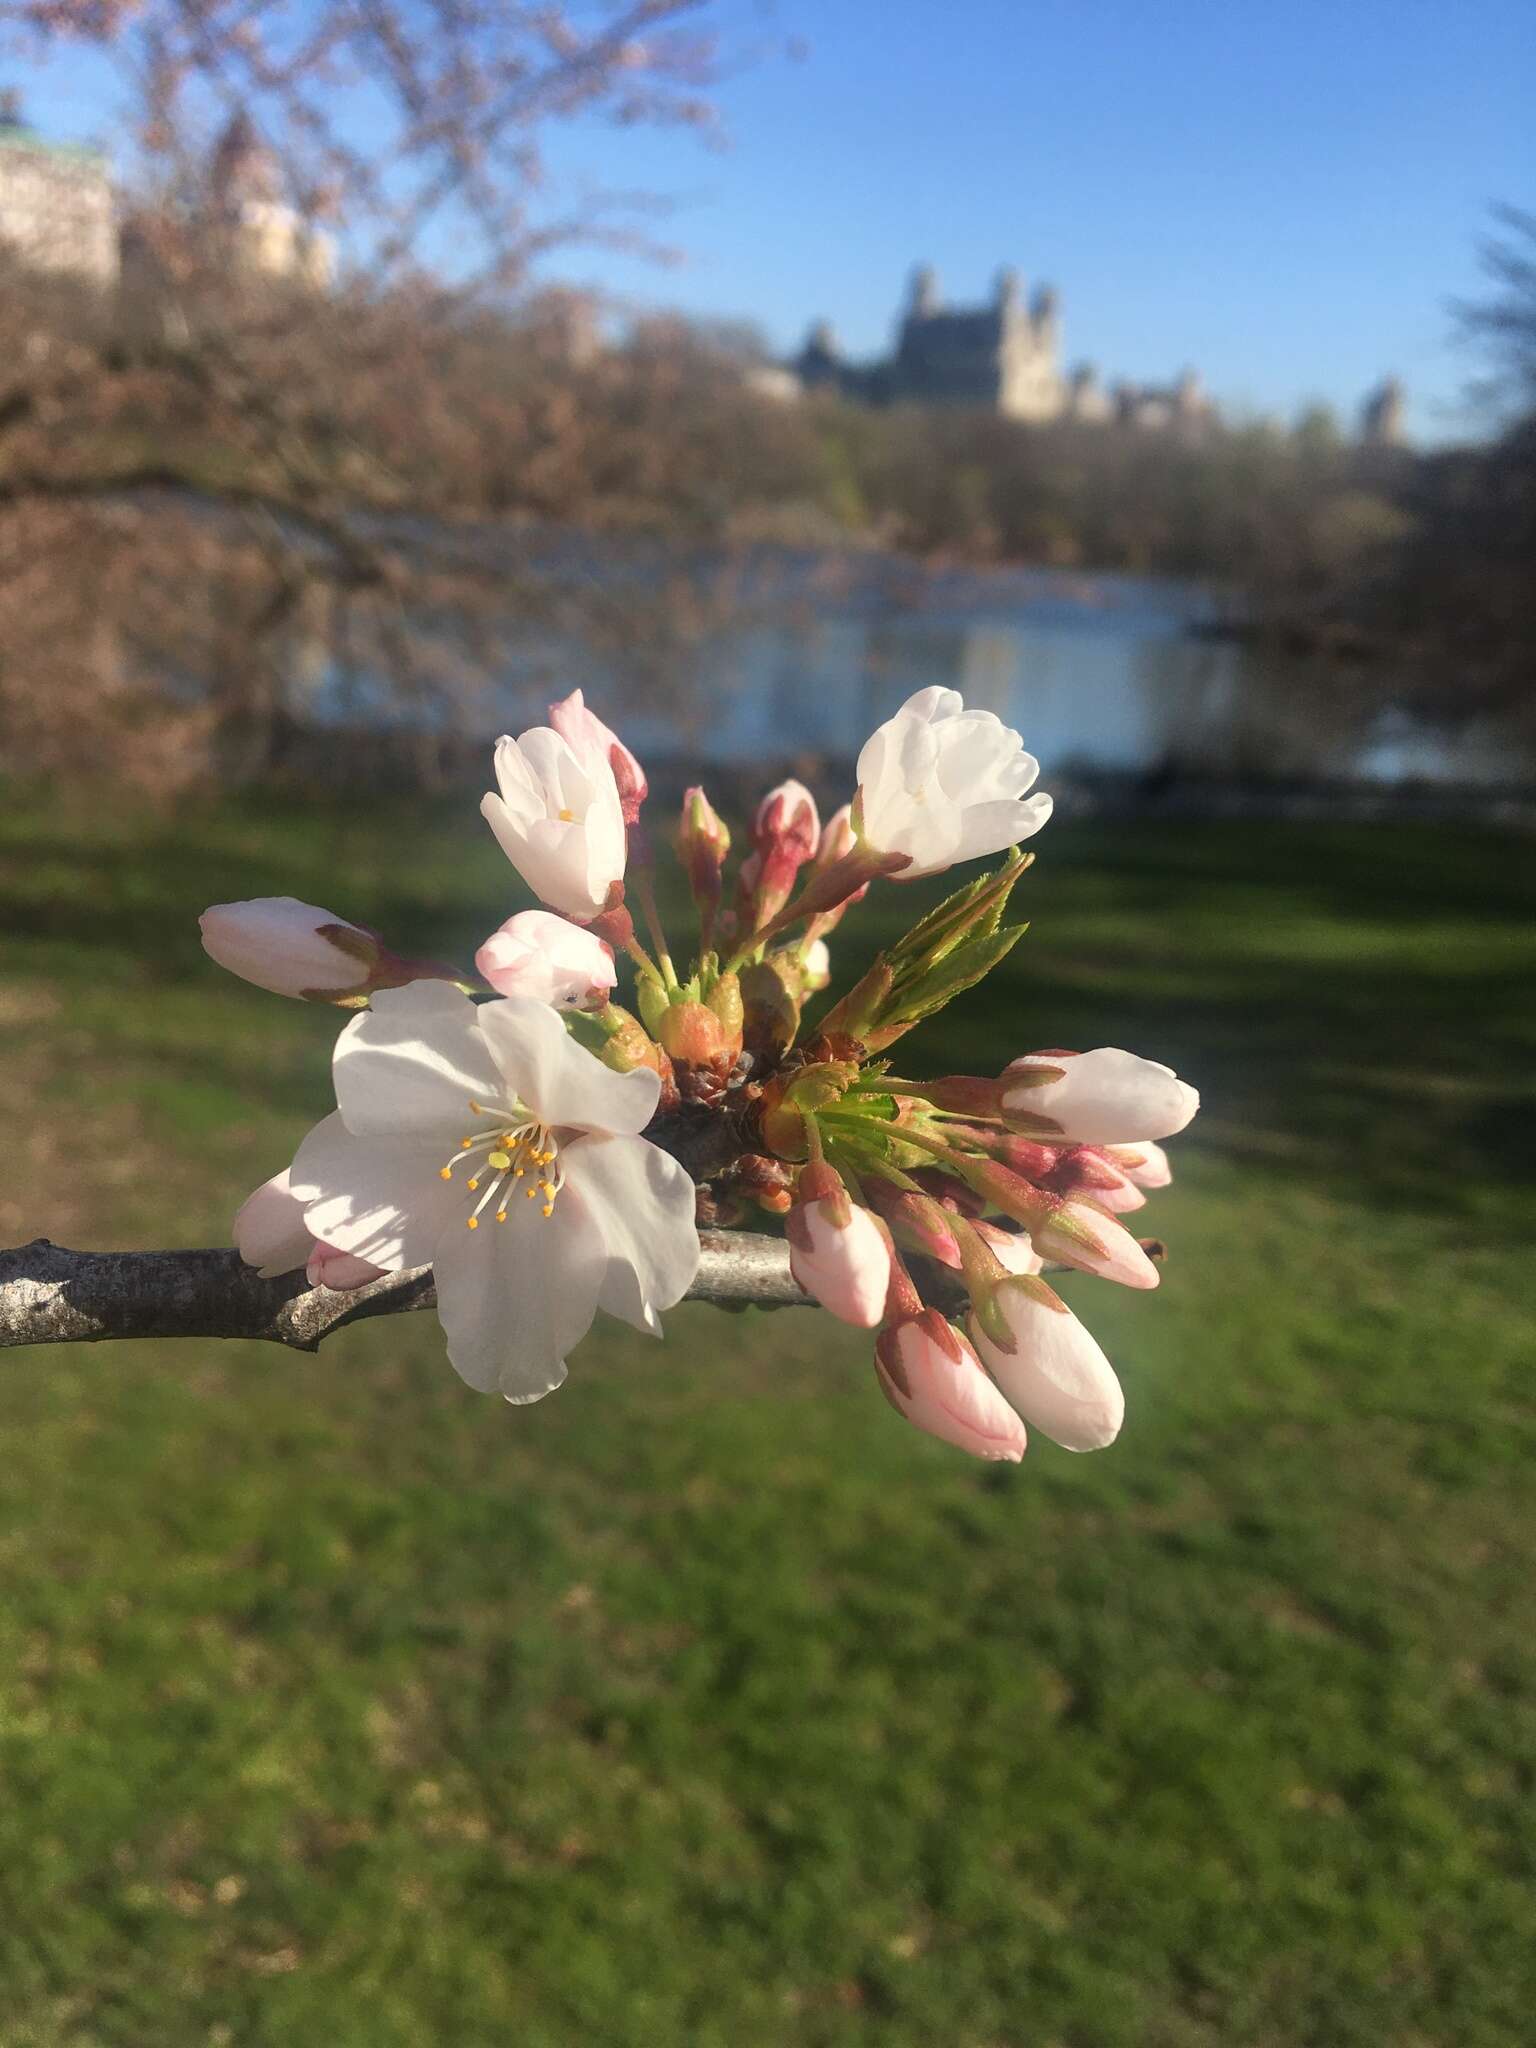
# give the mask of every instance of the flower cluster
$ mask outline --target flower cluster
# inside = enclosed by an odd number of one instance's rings
[[[680,974],[656,904],[642,765],[576,693],[550,709],[549,724],[499,742],[483,817],[541,907],[515,913],[478,948],[473,972],[397,954],[368,929],[289,897],[213,907],[201,921],[211,957],[264,988],[352,1009],[333,1056],[336,1107],[235,1217],[238,1250],[266,1275],[304,1269],[312,1285],[348,1290],[430,1264],[450,1360],[469,1384],[526,1403],[552,1390],[599,1307],[659,1335],[659,1313],[687,1294],[700,1262],[699,1226],[777,1220],[795,1283],[840,1320],[874,1332],[874,1373],[892,1406],[921,1429],[982,1458],[1018,1460],[1030,1425],[1074,1451],[1108,1445],[1123,1419],[1122,1389],[1102,1350],[1043,1274],[1065,1266],[1135,1289],[1157,1285],[1159,1248],[1124,1223],[1171,1175],[1161,1144],[1191,1121],[1199,1097],[1167,1067],[1114,1048],[1024,1052],[995,1076],[906,1077],[889,1054],[898,1039],[990,973],[1023,934],[1004,913],[1052,805],[1017,734],[945,689],[913,696],[863,747],[853,799],[823,822],[810,789],[790,780],[763,797],[729,888],[730,833],[701,787],[686,791],[672,841],[698,915],[699,947]],[[813,1024],[803,1012],[832,979],[828,936],[874,884],[910,882],[997,853],[1006,857],[923,915]],[[615,1002],[621,955],[635,970],[631,1004]]]

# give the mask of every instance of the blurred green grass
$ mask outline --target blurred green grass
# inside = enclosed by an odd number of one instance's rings
[[[1536,1219],[1536,859],[1528,842],[1439,829],[1053,824],[1016,901],[1035,926],[989,990],[911,1040],[911,1066],[990,1068],[1033,1044],[1124,1043],[1168,1060],[1203,1086],[1206,1106],[1148,1220],[1173,1250],[1156,1296],[1070,1284],[1128,1383],[1128,1429],[1109,1454],[1077,1459],[1038,1439],[1018,1471],[979,1467],[904,1428],[875,1393],[863,1342],[820,1317],[674,1312],[664,1346],[603,1326],[556,1398],[515,1414],[460,1387],[425,1316],[347,1331],[313,1360],[240,1344],[126,1345],[7,1354],[0,1375],[0,2040],[9,2048],[161,2043],[673,2048],[1056,2048],[1501,2048],[1528,2040],[1536,1981],[1531,1798],[1536,1752],[1531,1240]],[[9,1140],[0,1236],[101,1244],[222,1242],[234,1207],[324,1107],[332,1016],[246,989],[203,962],[195,912],[216,899],[289,891],[382,927],[404,944],[464,955],[515,903],[507,872],[467,803],[338,809],[236,801],[167,823],[14,804],[0,821],[0,1106]],[[912,900],[888,889],[838,935],[841,980]]]

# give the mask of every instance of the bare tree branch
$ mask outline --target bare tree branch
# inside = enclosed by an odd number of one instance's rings
[[[392,1275],[350,1293],[307,1286],[302,1271],[264,1280],[231,1249],[95,1253],[70,1250],[41,1240],[0,1254],[0,1347],[136,1338],[210,1337],[265,1340],[312,1353],[331,1332],[362,1319],[436,1306],[430,1267]],[[701,1268],[687,1298],[727,1305],[811,1305],[790,1274],[786,1245],[779,1239],[742,1232],[703,1232]]]

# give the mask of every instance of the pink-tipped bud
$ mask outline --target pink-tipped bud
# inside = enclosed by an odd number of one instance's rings
[[[892,1320],[882,1330],[875,1346],[876,1372],[883,1392],[899,1414],[924,1432],[986,1461],[1020,1461],[1028,1439],[1022,1422],[987,1375],[971,1344],[937,1310],[930,1308]]]
[[[999,1080],[1002,1115],[1020,1122],[1028,1132],[1078,1143],[1111,1144],[1163,1139],[1184,1129],[1199,1108],[1199,1094],[1164,1065],[1113,1047],[1077,1054],[1053,1051],[1025,1056],[1011,1063]]]
[[[583,692],[579,688],[563,700],[549,706],[549,725],[579,753],[585,750],[596,751],[610,766],[619,795],[625,825],[634,828],[649,790],[646,775],[636,757],[600,718],[585,706]]]
[[[944,1209],[968,1218],[978,1217],[983,1214],[987,1205],[985,1197],[962,1181],[938,1167],[923,1167],[915,1170],[910,1177]]]
[[[966,1161],[965,1173],[972,1186],[996,1209],[1029,1231],[1034,1250],[1047,1262],[1065,1264],[1135,1288],[1148,1289],[1158,1286],[1158,1270],[1134,1237],[1116,1219],[1085,1198],[1061,1196],[1040,1188],[992,1160]]]
[[[677,839],[678,857],[688,875],[691,892],[700,912],[712,915],[720,900],[722,870],[730,850],[731,836],[701,787],[693,786],[684,793]]]
[[[1037,1275],[1042,1271],[1043,1261],[1034,1250],[1028,1234],[1024,1232],[1007,1231],[985,1222],[978,1221],[973,1224],[974,1229],[1009,1274],[1029,1276]]]
[[[1146,1204],[1146,1195],[1104,1151],[1087,1145],[1060,1148],[1053,1165],[1042,1178],[1042,1184],[1060,1194],[1087,1194],[1115,1214],[1132,1213]]]
[[[1121,1385],[1100,1347],[1074,1314],[1041,1279],[1011,1278],[998,1283],[990,1292],[985,1309],[970,1316],[970,1333],[979,1356],[1013,1407],[1034,1427],[1068,1450],[1087,1451],[1107,1447],[1119,1433],[1125,1409]]]
[[[312,1287],[323,1286],[334,1291],[352,1291],[382,1277],[384,1270],[367,1261],[322,1241],[315,1241],[306,1265],[306,1277]]]
[[[213,905],[199,919],[204,949],[217,964],[257,986],[276,993],[309,1000],[335,1002],[361,1001],[378,982],[376,974],[392,960],[376,936],[326,910],[288,896]]]
[[[853,856],[858,843],[851,819],[851,805],[844,805],[829,818],[822,831],[814,858],[814,866],[818,875],[825,874]],[[867,879],[850,893],[821,913],[820,922],[824,930],[832,930],[847,911],[867,894],[870,884]]]
[[[801,1170],[798,1201],[785,1218],[791,1270],[797,1283],[835,1316],[856,1327],[873,1328],[881,1321],[891,1277],[891,1255],[888,1243],[869,1211],[853,1203],[835,1169],[814,1161]]]
[[[959,1271],[962,1263],[958,1242],[951,1224],[951,1212],[929,1194],[902,1189],[871,1176],[866,1183],[870,1205],[887,1221],[896,1240],[904,1251],[920,1253]]]
[[[617,979],[612,949],[591,931],[550,912],[536,909],[521,912],[508,919],[476,952],[476,968],[498,995],[527,997],[560,1008],[602,1008]]]
[[[350,1290],[382,1276],[382,1269],[315,1239],[304,1223],[304,1206],[292,1192],[287,1169],[255,1190],[238,1211],[233,1224],[233,1239],[244,1263],[256,1268],[262,1278],[272,1278],[305,1268],[309,1285]]]
[[[1136,1144],[1114,1145],[1106,1148],[1107,1155],[1137,1187],[1155,1190],[1169,1185],[1172,1179],[1171,1165],[1164,1149],[1153,1141],[1144,1141]]]
[[[820,824],[814,799],[804,785],[791,779],[772,790],[759,804],[751,826],[756,855],[743,866],[740,879],[743,902],[743,929],[757,929],[768,924],[787,902],[800,867],[814,855],[820,838]]]

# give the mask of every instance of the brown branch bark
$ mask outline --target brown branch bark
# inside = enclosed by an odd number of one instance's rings
[[[129,1338],[237,1338],[269,1341],[312,1353],[335,1330],[362,1319],[436,1306],[430,1267],[392,1275],[350,1293],[308,1287],[301,1271],[265,1281],[231,1249],[93,1253],[71,1250],[43,1240],[0,1253],[0,1348],[67,1342],[93,1342]],[[687,1298],[725,1305],[811,1305],[791,1275],[783,1241],[745,1232],[703,1232],[700,1270]]]

